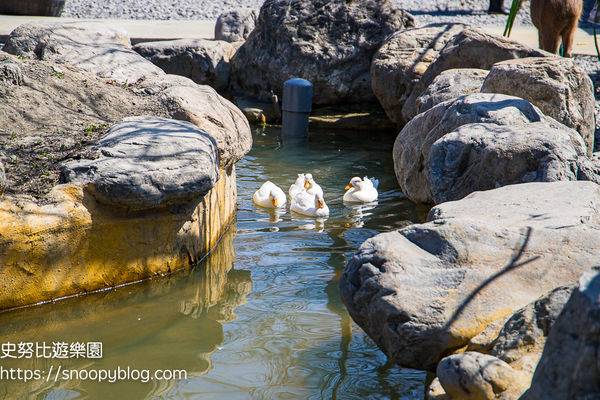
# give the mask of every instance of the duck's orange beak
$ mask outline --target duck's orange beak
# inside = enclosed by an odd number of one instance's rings
[[[278,207],[278,202],[277,198],[273,198],[272,201],[272,203],[274,207]]]
[[[318,204],[318,208],[320,209],[324,208],[324,201],[320,199],[317,200]]]
[[[305,181],[304,185],[305,189],[308,189],[310,185],[311,184],[307,181]]]
[[[348,184],[345,188],[345,190],[348,190],[352,188],[351,184]]]

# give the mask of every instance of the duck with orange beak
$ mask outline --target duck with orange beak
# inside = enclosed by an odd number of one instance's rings
[[[378,181],[372,178],[370,179],[365,176],[362,180],[358,177],[353,177],[345,189],[346,191],[343,197],[343,201],[348,202],[370,203],[376,201],[378,197],[378,193],[376,188]]]
[[[323,196],[320,194],[313,195],[306,191],[298,194],[292,201],[290,209],[292,211],[303,215],[317,217],[327,217],[329,214],[329,209],[324,200]]]
[[[268,208],[278,208],[285,207],[286,203],[286,197],[284,191],[270,181],[266,181],[253,195],[253,200],[255,204],[261,207]]]
[[[306,190],[309,194],[315,195],[319,195],[323,198],[323,191],[320,185],[317,184],[314,180],[312,174],[308,173],[306,174],[305,175],[305,182],[304,186]]]

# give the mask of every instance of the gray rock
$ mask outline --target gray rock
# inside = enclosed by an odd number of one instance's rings
[[[417,114],[416,99],[424,93],[435,77],[445,70],[456,68],[475,68],[490,70],[495,63],[509,59],[529,57],[542,57],[550,54],[543,51],[529,48],[517,42],[498,36],[488,34],[477,28],[466,28],[452,39],[440,52],[438,57],[428,68],[421,79],[412,91],[402,110],[402,114],[405,121],[409,121]]]
[[[432,208],[427,223],[404,228],[398,231],[380,234],[366,241],[348,263],[340,280],[342,298],[351,316],[394,362],[407,367],[432,370],[443,356],[463,347],[489,324],[528,304],[556,287],[575,283],[582,273],[597,264],[600,253],[600,186],[591,182],[521,183],[483,192],[476,192],[459,201],[448,202]]]
[[[531,386],[527,393],[520,398],[524,400],[551,399],[600,399],[600,275],[597,266],[594,271],[588,271],[580,278],[578,287],[574,291],[553,326],[548,337],[541,359],[535,371]]]
[[[424,93],[416,99],[417,113],[421,113],[430,109],[436,105],[445,101],[452,100],[462,95],[470,94],[479,92],[482,85],[488,73],[486,70],[470,68],[458,68],[444,71],[435,78]]]
[[[373,103],[377,101],[371,88],[370,68],[371,58],[387,36],[401,29],[415,25],[415,20],[411,15],[394,7],[390,0],[335,1],[325,0],[266,0],[261,9],[256,27],[231,60],[231,88],[233,92],[252,95],[264,100],[270,100],[270,90],[281,96],[284,81],[296,77],[307,79],[314,85],[313,103],[318,105],[349,103]]]
[[[158,102],[164,107],[171,118],[192,122],[201,129],[209,133],[216,141],[219,152],[219,160],[221,167],[227,168],[233,165],[249,152],[252,146],[252,136],[248,121],[239,108],[221,96],[211,87],[204,85],[198,85],[186,78],[174,75],[166,75],[154,81],[143,82],[142,86],[158,92]]]
[[[584,139],[590,156],[594,147],[594,133],[595,129],[594,116],[595,101],[592,81],[584,71],[570,58],[558,57],[536,57],[516,60],[509,60],[495,64],[492,68],[481,89],[482,92],[497,93],[502,93],[522,98],[537,106],[546,115],[579,132]]]
[[[230,42],[245,41],[256,25],[258,14],[256,10],[251,8],[241,8],[235,10],[227,11],[221,14],[217,19],[215,26],[215,39]]]
[[[23,85],[23,74],[20,66],[15,63],[9,61],[5,61],[0,64],[0,82],[7,82],[19,86]]]
[[[465,25],[457,24],[440,25],[406,29],[395,33],[387,39],[373,57],[370,70],[371,74],[373,91],[389,118],[397,124],[402,125],[406,123],[402,116],[402,108],[414,87],[419,81],[429,66],[437,57],[442,48],[457,34],[463,30]]]
[[[140,43],[132,47],[135,51],[167,73],[179,75],[189,78],[199,84],[208,85],[219,91],[223,91],[227,89],[229,81],[229,62],[238,47],[240,47],[221,40],[187,39],[180,40],[149,42]]]
[[[456,400],[492,400],[505,391],[523,381],[521,374],[503,361],[495,357],[475,352],[466,352],[444,358],[437,366],[437,372],[438,378],[446,393]]]
[[[125,32],[108,26],[104,23],[96,22],[70,22],[66,23],[30,23],[21,25],[12,31],[3,48],[5,52],[30,59],[36,59],[70,64],[93,73],[104,78],[111,78],[120,83],[134,83],[147,76],[165,74],[162,70],[145,59],[131,49],[129,39]]]
[[[541,122],[534,122],[523,126],[497,125],[492,123],[466,124],[447,134],[432,144],[425,166],[426,180],[423,185],[429,184],[432,197],[436,204],[447,201],[458,200],[475,191],[486,190],[507,185],[526,182],[549,182],[563,180],[587,180],[591,177],[596,183],[600,183],[600,175],[588,174],[595,167],[586,156],[585,144],[577,132],[565,127],[552,128]]]
[[[444,102],[417,116],[404,127],[397,137],[394,145],[393,156],[396,176],[403,193],[412,200],[419,203],[433,203],[434,199],[427,173],[427,168],[432,145],[437,141],[460,126],[473,123],[489,123],[500,125],[510,126],[517,129],[533,122],[541,122],[550,128],[565,129],[562,125],[542,114],[540,110],[525,100],[519,98],[498,94],[476,93],[460,97],[452,101]],[[459,169],[462,165],[455,165]]]
[[[106,204],[123,207],[133,210],[151,209],[175,203],[182,203],[200,198],[211,189],[219,178],[219,166],[216,143],[211,136],[191,123],[155,117],[132,117],[114,125],[105,136],[100,139],[98,149],[101,154],[100,159],[73,161],[61,166],[61,173],[65,181],[86,185],[98,200]]]

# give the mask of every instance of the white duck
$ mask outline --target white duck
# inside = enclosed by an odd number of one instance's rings
[[[296,179],[295,183],[291,185],[288,191],[291,200],[292,199],[296,196],[296,195],[305,190],[305,174],[300,173],[302,174],[298,174],[298,178]]]
[[[322,195],[318,194],[314,195],[309,193],[305,191],[300,193],[293,198],[290,209],[295,212],[306,216],[325,217],[329,216],[329,208],[325,203]]]
[[[308,173],[306,174],[305,175],[305,182],[304,186],[306,190],[309,194],[316,195],[320,195],[322,199],[324,193],[320,185],[317,184],[314,180],[312,174]]]
[[[284,192],[276,185],[269,181],[267,181],[253,194],[253,200],[256,205],[267,208],[275,208],[284,207],[286,203],[286,197]]]
[[[376,187],[378,185],[378,181],[374,179],[369,179],[365,176],[362,180],[358,177],[353,177],[350,182],[346,187],[346,191],[342,199],[347,202],[355,202],[368,203],[376,201],[378,197],[378,193]]]

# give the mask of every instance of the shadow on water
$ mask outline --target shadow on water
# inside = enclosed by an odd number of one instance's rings
[[[234,310],[246,301],[246,295],[253,289],[249,271],[232,270],[235,257],[233,242],[236,227],[232,227],[213,251],[201,264],[190,270],[180,271],[168,276],[95,294],[0,314],[0,343],[45,343],[50,346],[54,343],[103,342],[103,359],[74,358],[58,359],[35,358],[15,360],[2,359],[2,367],[8,368],[37,369],[48,372],[50,368],[75,369],[114,369],[118,367],[136,369],[185,369],[189,377],[205,374],[212,368],[211,356],[223,342],[223,324],[236,318]],[[179,379],[139,383],[133,382],[97,383],[87,380],[64,380],[59,378],[55,384],[54,379],[25,382],[3,380],[0,384],[0,398],[11,399],[23,398],[38,399],[91,399],[108,398],[139,399],[150,398],[168,392]]]

